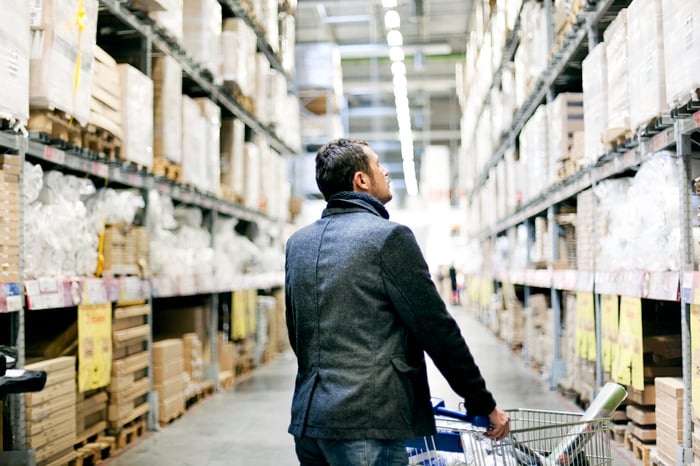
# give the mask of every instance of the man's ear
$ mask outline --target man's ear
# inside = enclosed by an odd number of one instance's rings
[[[368,175],[361,171],[356,171],[353,177],[353,187],[356,192],[368,192],[370,188]]]

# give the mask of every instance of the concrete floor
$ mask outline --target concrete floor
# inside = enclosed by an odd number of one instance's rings
[[[294,453],[292,438],[286,431],[289,420],[289,409],[296,367],[293,354],[286,352],[240,381],[231,389],[211,396],[193,406],[182,417],[158,432],[148,433],[140,440],[106,462],[111,466],[243,466],[298,466]],[[487,382],[499,405],[504,408],[534,408],[567,411],[580,411],[573,403],[547,387],[541,376],[525,365],[522,360],[478,322],[455,307],[453,311]],[[430,366],[430,382],[433,395],[445,398],[448,407],[456,408],[459,400],[435,368]],[[642,465],[628,450],[613,446],[614,465]]]

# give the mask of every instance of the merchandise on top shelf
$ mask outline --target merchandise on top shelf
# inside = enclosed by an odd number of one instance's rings
[[[549,130],[549,173],[553,180],[565,179],[576,171],[580,166],[578,158],[584,154],[574,152],[575,134],[584,132],[583,93],[561,93],[551,103],[547,105]],[[570,169],[561,169],[570,165]]]
[[[244,169],[245,177],[244,205],[248,208],[256,210],[260,207],[261,199],[261,173],[260,150],[257,143],[251,142],[246,142],[244,147],[245,159],[245,165]]]
[[[663,19],[661,5],[661,0],[634,0],[628,8],[628,38],[630,94],[630,126],[633,131],[649,123],[652,119],[661,115],[666,112],[666,85],[664,71],[664,52]],[[673,66],[684,66],[679,63]]]
[[[32,56],[30,74],[30,103],[31,107],[56,109],[75,119],[81,126],[87,124],[90,114],[90,98],[92,87],[92,73],[96,35],[98,0],[47,0],[40,3],[39,11],[33,11],[32,32],[33,50],[39,51]],[[78,25],[80,6],[84,6],[85,14]]]
[[[92,150],[100,155],[107,156],[113,159],[117,157],[117,152],[120,148],[123,135],[122,90],[119,68],[116,61],[100,47],[95,46],[94,50],[95,56],[93,72],[90,115],[88,129],[83,136],[83,146]]]
[[[204,191],[212,193],[218,196],[220,192],[220,180],[221,176],[220,169],[221,165],[220,158],[220,152],[221,110],[219,106],[208,98],[198,98],[194,100],[199,106],[201,118],[204,120],[206,128],[203,151],[202,152],[205,166],[205,177],[200,188]]]
[[[547,105],[541,105],[535,112],[525,125],[520,135],[520,157],[525,163],[525,175],[527,179],[527,188],[523,195],[523,201],[526,202],[537,196],[545,189],[550,186],[554,179],[548,166],[549,158],[549,146],[547,117]]]
[[[218,0],[184,0],[183,7],[183,38],[185,48],[194,59],[212,74],[215,83],[221,83],[221,43],[222,21],[222,7]]]
[[[255,69],[252,59],[255,55],[257,40],[254,30],[241,18],[228,18],[223,21],[223,29],[221,37],[222,45],[222,78],[224,83],[235,92],[234,82],[244,96],[251,96],[253,92],[250,86],[251,82],[249,75],[253,74]]]
[[[19,179],[21,167],[21,157],[13,155],[0,155],[0,283],[19,283],[20,243],[20,188]]]
[[[267,57],[261,53],[256,53],[256,75],[254,93],[254,101],[255,113],[258,120],[265,125],[269,125],[271,120],[271,116],[275,109],[273,106],[269,105],[268,95],[269,97],[270,74],[271,68]]]
[[[149,11],[149,17],[154,20],[155,24],[164,29],[166,33],[181,42],[183,41],[183,0],[160,0],[165,8],[164,10],[157,10]]]
[[[0,7],[4,13],[0,22],[0,35],[3,39],[0,48],[0,99],[0,119],[16,120],[22,125],[26,124],[29,117],[29,82],[30,44],[30,2],[16,2],[12,0],[1,0]]]
[[[592,49],[582,63],[582,80],[584,104],[585,152],[585,165],[594,164],[607,150],[607,145],[603,144],[601,137],[604,131],[608,126],[608,80],[606,50],[606,44],[602,41]]]
[[[180,416],[185,410],[184,388],[185,389],[183,376],[185,365],[183,356],[184,352],[184,347],[182,339],[172,338],[153,343],[153,374],[154,388],[159,394],[159,422],[166,423]]]
[[[245,125],[241,120],[235,119],[226,119],[222,121],[221,134],[221,178],[222,194],[229,200],[237,203],[241,203],[245,196],[245,180],[244,176],[245,158],[244,148],[245,140]]]
[[[208,170],[208,163],[205,156],[208,133],[206,120],[202,118],[199,106],[195,100],[187,96],[182,96],[182,151],[183,155],[182,166],[182,182],[196,187],[202,190],[206,190],[206,182]]]
[[[607,125],[603,134],[603,141],[615,147],[629,135],[630,129],[630,95],[629,58],[627,36],[628,31],[627,18],[627,10],[623,8],[604,33],[606,57],[608,110]]]
[[[131,65],[120,63],[119,68],[122,93],[122,117],[123,139],[121,154],[122,159],[144,167],[151,168],[153,164],[153,81]]]
[[[694,100],[698,99],[697,91],[700,87],[700,13],[696,3],[685,0],[663,0],[662,5],[663,12],[664,56],[665,62],[666,96],[668,104],[672,108],[686,103],[692,94],[695,94]]]
[[[279,48],[280,62],[283,70],[289,75],[294,75],[295,69],[294,51],[296,42],[296,20],[294,15],[286,12],[280,12],[279,28],[280,42]]]
[[[153,110],[154,138],[153,144],[154,166],[162,160],[177,164],[182,164],[182,69],[175,59],[168,55],[153,58],[154,112]]]

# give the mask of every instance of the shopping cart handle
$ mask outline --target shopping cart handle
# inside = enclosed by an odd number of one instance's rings
[[[467,422],[476,427],[487,428],[487,429],[491,426],[488,416],[483,416],[477,415],[473,416],[466,413],[451,410],[444,407],[444,400],[433,398],[432,400],[433,406],[433,410],[436,415],[440,415]]]

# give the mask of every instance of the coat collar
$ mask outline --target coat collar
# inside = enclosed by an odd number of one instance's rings
[[[323,210],[322,218],[336,213],[340,210],[357,207],[389,220],[389,214],[385,207],[377,199],[370,195],[363,193],[344,191],[334,194],[329,200],[326,209]]]

